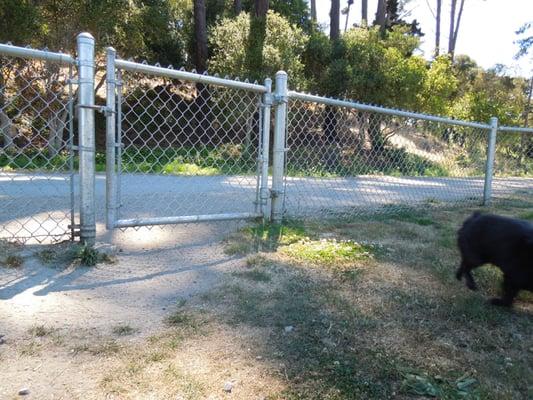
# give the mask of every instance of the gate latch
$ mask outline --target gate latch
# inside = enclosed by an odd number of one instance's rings
[[[105,116],[107,117],[114,113],[115,113],[115,111],[109,107],[105,106],[93,105],[83,105],[79,104],[75,106],[78,108],[82,108],[91,109],[101,113]]]

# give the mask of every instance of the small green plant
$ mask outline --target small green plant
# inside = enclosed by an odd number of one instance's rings
[[[94,266],[98,263],[99,259],[99,256],[98,251],[91,246],[87,245],[82,245],[78,253],[78,259],[79,257],[81,263],[86,266]]]
[[[254,268],[256,269],[252,269],[240,272],[235,272],[234,274],[235,276],[244,278],[252,281],[259,282],[270,282],[271,280],[271,276],[267,272],[260,269]]]
[[[22,266],[23,262],[23,258],[17,255],[9,255],[3,260],[2,264],[9,268],[19,268]]]
[[[38,325],[31,327],[28,331],[28,333],[32,336],[39,337],[43,337],[48,335],[52,333],[53,329],[45,327],[44,325]]]
[[[55,251],[51,249],[47,249],[40,251],[37,255],[40,261],[44,263],[45,264],[49,264],[53,262],[56,259],[57,255]]]
[[[118,325],[113,328],[113,334],[117,335],[118,336],[127,336],[132,334],[137,331],[129,325]]]

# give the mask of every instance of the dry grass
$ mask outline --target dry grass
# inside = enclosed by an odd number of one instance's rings
[[[501,278],[495,268],[487,267],[474,271],[481,291],[471,292],[453,278],[458,261],[455,238],[457,228],[472,209],[442,209],[420,212],[409,211],[386,217],[378,215],[354,221],[337,221],[327,227],[292,222],[286,227],[258,227],[247,229],[229,239],[227,245],[231,254],[244,254],[241,267],[224,277],[216,287],[187,301],[177,299],[176,307],[168,312],[165,329],[147,338],[127,324],[113,327],[111,336],[78,335],[61,341],[53,341],[50,328],[36,327],[18,353],[23,358],[65,353],[93,369],[95,387],[86,393],[87,398],[137,399],[142,398],[215,399],[416,399],[421,398],[458,399],[533,399],[533,295],[522,293],[512,312],[487,305],[486,298],[497,294]],[[527,197],[498,202],[492,209],[498,213],[532,219],[533,204]],[[223,391],[226,384],[232,385],[231,395]],[[257,253],[254,249],[269,250]]]

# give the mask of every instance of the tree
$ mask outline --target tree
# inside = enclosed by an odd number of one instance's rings
[[[386,28],[386,7],[387,1],[385,0],[378,0],[377,5],[377,9],[375,17],[374,25],[380,26],[379,27],[379,29],[382,36],[385,34]]]
[[[317,0],[310,0],[311,13],[311,17],[312,21],[316,23],[317,21],[316,1]]]
[[[195,65],[197,72],[202,73],[207,70],[207,60],[208,56],[207,45],[207,33],[206,10],[205,0],[194,0],[194,27],[195,49]]]
[[[524,35],[518,39],[515,43],[519,45],[519,49],[515,56],[515,59],[518,59],[526,55],[533,46],[533,22],[528,22],[521,26],[515,33],[518,35]]]
[[[340,0],[331,0],[330,17],[330,39],[332,42],[338,40],[340,36]]]
[[[266,34],[267,13],[269,6],[269,0],[254,0],[254,8],[249,17],[250,28],[247,46],[247,58],[248,70],[252,79],[259,79],[264,78],[260,75],[263,68],[263,50]]]
[[[345,32],[347,31],[349,18],[350,13],[350,9],[354,2],[354,0],[348,0],[347,7],[346,7],[342,10],[342,14],[345,15],[346,15],[344,31]]]
[[[460,4],[458,13],[456,13],[457,4],[457,0],[451,0],[450,17],[449,44],[448,42],[448,51],[453,61],[455,51],[455,47],[457,42],[457,38],[459,30],[461,19],[464,7],[465,0],[460,0]]]
[[[242,11],[242,4],[241,0],[234,0],[233,5],[234,14],[237,15],[239,15]]]
[[[361,26],[363,27],[367,27],[368,25],[368,0],[361,0]]]
[[[263,77],[268,76],[274,76],[278,70],[285,70],[291,78],[292,84],[297,85],[303,83],[303,69],[302,56],[307,42],[307,38],[302,29],[290,24],[287,19],[270,10],[267,15],[266,34],[263,50],[263,57],[268,58],[270,62],[263,65],[261,71],[251,71],[247,56],[247,43],[250,31],[249,15],[243,12],[237,18],[223,18],[211,31],[209,38],[210,45],[212,49],[212,55],[209,61],[209,70],[224,75],[247,77],[254,75]]]
[[[439,56],[440,52],[440,46],[441,24],[441,20],[442,4],[442,0],[436,0],[437,3],[435,19],[436,19],[436,25],[435,44],[435,48],[434,52],[435,58]]]

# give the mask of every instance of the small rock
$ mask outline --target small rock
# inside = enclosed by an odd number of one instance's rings
[[[224,388],[223,388],[226,393],[231,393],[233,388],[233,383],[231,382],[227,382],[224,384]]]
[[[529,352],[533,353],[533,347],[530,347],[529,350]]]
[[[289,333],[293,331],[294,329],[294,327],[292,326],[287,326],[284,328],[284,332],[287,333]]]
[[[23,388],[18,391],[18,395],[22,396],[27,395],[31,392],[30,391],[28,388]]]
[[[264,358],[261,356],[257,356],[256,358],[257,360],[261,360]]]
[[[0,345],[5,344],[6,342],[4,338],[4,335],[0,335]]]
[[[94,245],[94,249],[98,252],[98,254],[104,255],[111,258],[115,256],[117,252],[117,246],[111,244],[105,243],[103,243],[99,242],[101,243],[97,243]]]

